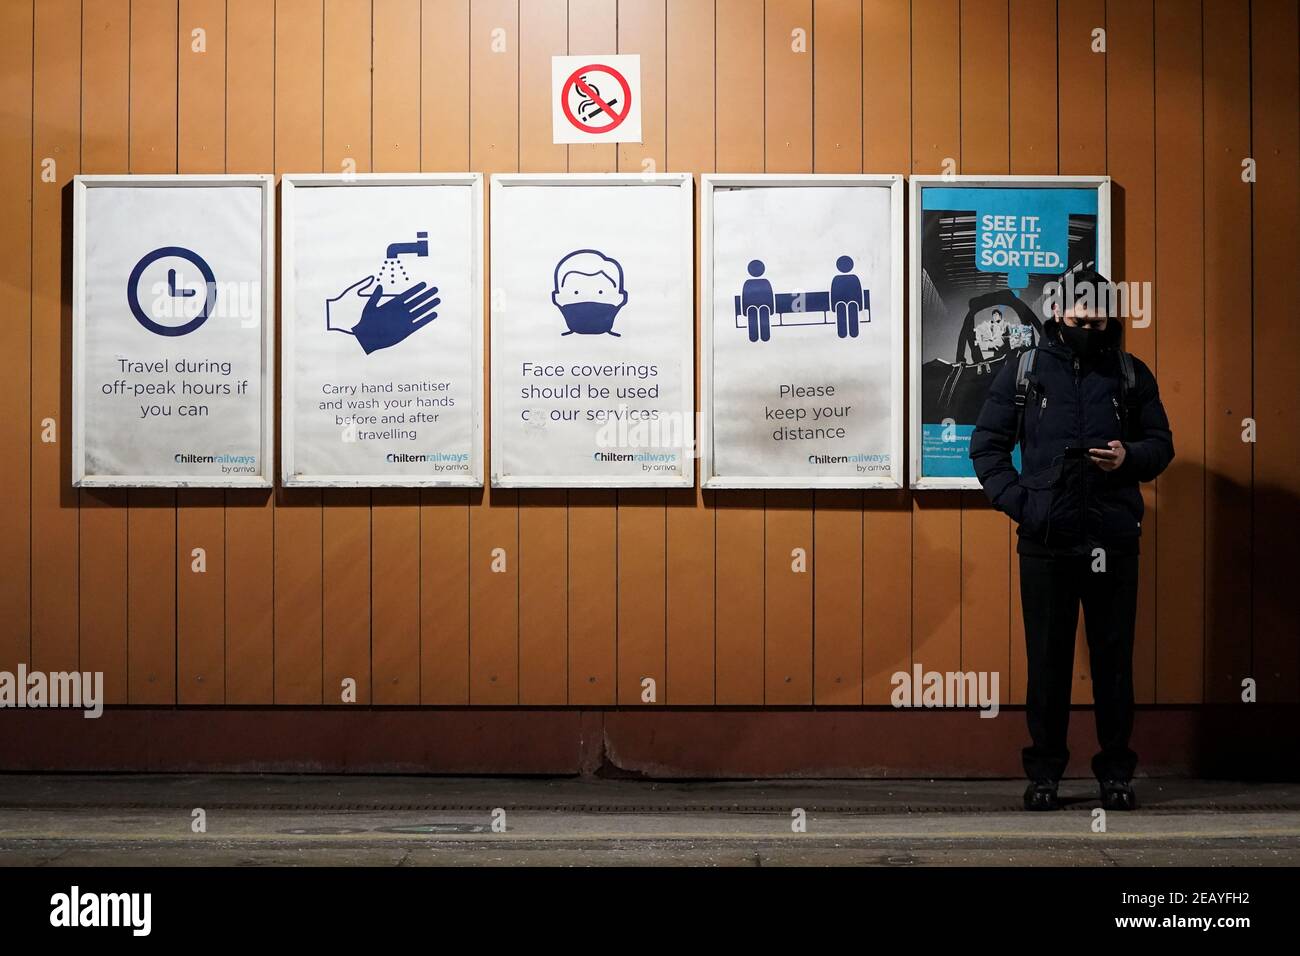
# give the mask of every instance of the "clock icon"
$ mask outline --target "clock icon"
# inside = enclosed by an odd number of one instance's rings
[[[192,250],[177,246],[165,246],[153,250],[141,258],[133,268],[127,283],[127,301],[133,315],[144,328],[155,334],[172,337],[188,334],[199,328],[213,312],[216,304],[217,291],[214,273],[205,260]],[[174,325],[162,324],[141,306],[142,279],[148,300],[162,306],[161,311],[166,315],[174,315],[186,318],[183,323]],[[195,267],[204,280],[204,298],[199,302],[199,290],[184,284],[183,275]],[[164,274],[166,292],[161,296],[155,291],[164,284],[161,280]],[[192,314],[193,303],[199,303],[197,313]]]

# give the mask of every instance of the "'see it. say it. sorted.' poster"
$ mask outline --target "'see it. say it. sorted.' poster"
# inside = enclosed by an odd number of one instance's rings
[[[1045,319],[1045,289],[1066,272],[1091,267],[1109,276],[1109,179],[1105,177],[973,177],[915,176],[910,179],[912,244],[911,349],[912,486],[919,488],[979,488],[969,456],[970,439],[991,383],[1000,370],[1039,343]]]

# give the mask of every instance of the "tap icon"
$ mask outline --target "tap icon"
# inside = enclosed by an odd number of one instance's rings
[[[427,257],[428,253],[427,231],[418,231],[416,235],[417,241],[406,243],[392,243],[387,246],[386,255],[387,260],[395,260],[402,254],[413,254],[418,257]]]

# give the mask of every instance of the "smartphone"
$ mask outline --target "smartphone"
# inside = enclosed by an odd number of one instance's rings
[[[1068,447],[1064,449],[1064,455],[1065,459],[1081,459],[1088,457],[1088,449],[1081,447]]]

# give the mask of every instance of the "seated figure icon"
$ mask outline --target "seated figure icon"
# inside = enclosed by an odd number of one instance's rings
[[[750,342],[769,341],[773,324],[781,327],[835,324],[839,338],[858,338],[862,324],[871,322],[870,290],[863,287],[861,279],[853,274],[854,262],[849,255],[840,255],[836,261],[836,273],[829,283],[829,291],[774,292],[770,281],[765,277],[766,264],[758,258],[750,261],[747,268],[750,278],[743,283],[741,294],[734,298],[736,328],[747,329]]]

